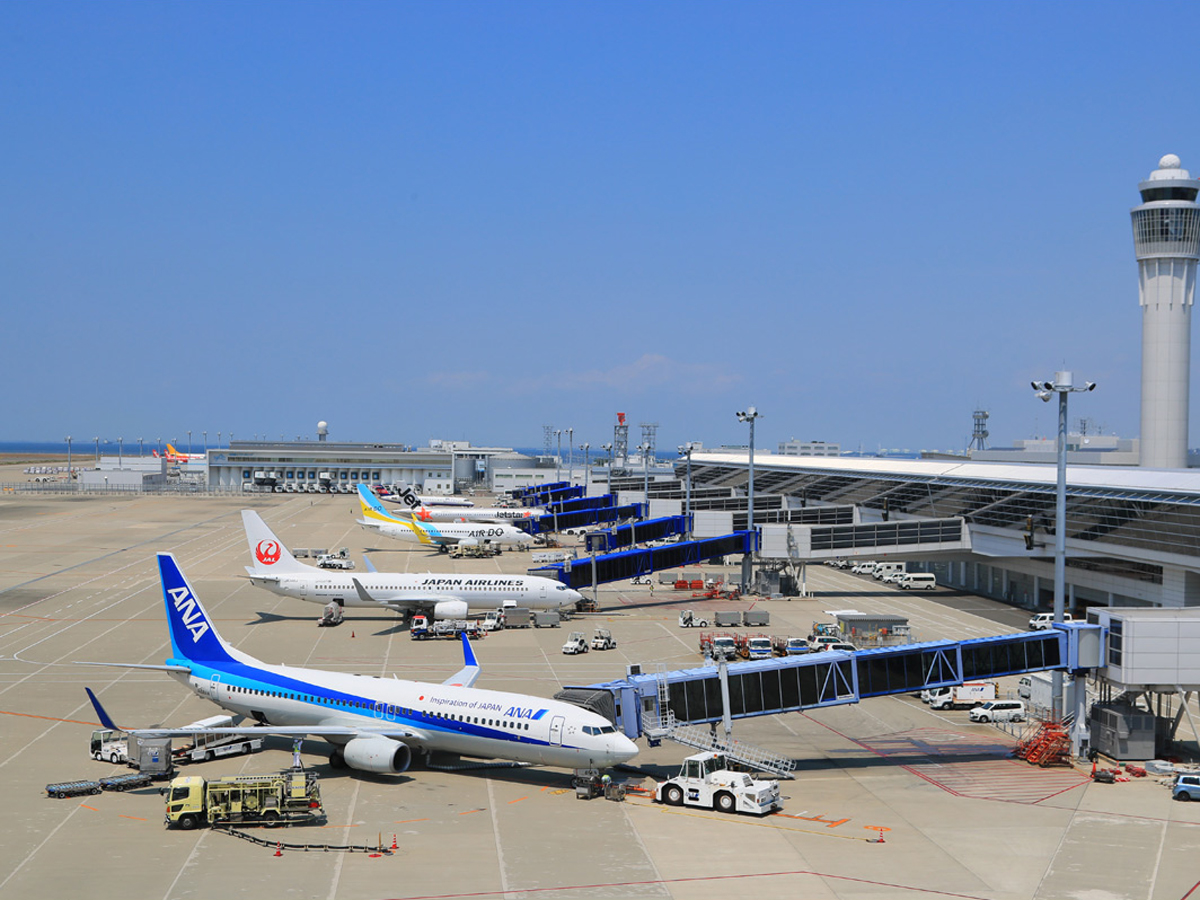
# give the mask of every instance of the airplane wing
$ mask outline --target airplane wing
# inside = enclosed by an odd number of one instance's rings
[[[378,598],[371,595],[357,578],[352,576],[351,579],[360,600],[366,603],[382,606],[399,611],[405,611],[413,608],[430,609],[440,602],[456,599],[460,599],[446,593],[440,593],[436,595],[424,595],[418,592],[405,591],[400,596],[394,595],[383,598]]]
[[[376,573],[378,571],[372,561],[364,554],[363,560],[365,569],[370,573]]]
[[[352,726],[336,725],[281,726],[269,725],[239,726],[223,726],[216,728],[125,728],[115,723],[90,688],[84,688],[96,712],[103,727],[137,736],[148,737],[190,737],[206,733],[256,735],[274,735],[288,737],[339,737],[378,736],[387,737],[405,742],[424,743],[428,739],[426,734],[418,729],[391,723],[368,724]]]

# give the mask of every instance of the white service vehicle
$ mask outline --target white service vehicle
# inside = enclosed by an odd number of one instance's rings
[[[680,610],[678,614],[679,627],[697,627],[708,628],[710,623],[709,620],[702,615],[695,615],[692,610]]]
[[[866,560],[854,565],[850,570],[852,574],[873,574],[874,569],[877,564],[875,560]]]
[[[917,589],[934,590],[937,586],[936,576],[932,573],[905,573],[893,582],[903,590]]]
[[[728,813],[738,812],[763,815],[782,808],[778,781],[755,780],[747,774],[731,770],[725,755],[712,752],[705,752],[685,758],[679,774],[656,786],[655,799],[672,806],[696,806]]]
[[[572,632],[562,648],[563,654],[570,655],[574,655],[582,653],[587,653],[589,649],[589,645],[583,632]]]
[[[931,707],[935,709],[968,708],[976,706],[997,699],[997,685],[993,682],[967,682],[960,685],[932,689],[929,693],[929,702]]]
[[[1047,612],[1043,613],[1038,613],[1031,617],[1028,624],[1029,630],[1046,630],[1051,628],[1054,621],[1054,617],[1052,612]],[[1069,612],[1064,612],[1062,622],[1069,623],[1073,621],[1072,616]]]
[[[882,580],[887,576],[891,576],[905,573],[905,563],[901,562],[881,562],[876,564],[871,573],[876,580]]]
[[[969,715],[971,721],[980,723],[997,722],[1024,722],[1026,717],[1025,704],[1021,701],[992,701],[971,709]]]

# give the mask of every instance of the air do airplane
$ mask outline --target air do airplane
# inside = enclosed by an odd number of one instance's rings
[[[355,576],[339,570],[325,570],[300,563],[255,511],[243,509],[242,517],[253,565],[245,567],[252,583],[278,594],[322,604],[334,601],[347,607],[386,608],[405,614],[424,612],[438,619],[456,619],[502,606],[507,602],[533,609],[556,609],[582,599],[582,595],[557,581],[540,576],[388,573],[378,572],[366,561],[372,571]]]
[[[530,534],[505,523],[424,522],[396,516],[388,512],[365,484],[358,484],[358,490],[363,517],[357,522],[365,528],[376,531],[384,536],[402,540],[413,541],[443,549],[453,544],[475,544],[492,543],[501,546],[513,546],[522,547],[532,545],[535,541]]]
[[[481,670],[470,646],[463,637],[464,668],[441,684],[392,679],[265,663],[225,643],[171,553],[157,555],[173,655],[162,665],[90,663],[100,665],[163,671],[221,708],[259,722],[257,726],[221,726],[220,733],[318,737],[336,745],[330,756],[331,766],[375,773],[401,773],[409,767],[413,752],[445,751],[471,757],[494,758],[572,768],[602,768],[626,761],[638,754],[636,745],[600,715],[563,702],[522,694],[473,688]],[[193,736],[205,730],[160,728],[128,729],[116,725],[90,689],[86,690],[104,726],[147,737]]]

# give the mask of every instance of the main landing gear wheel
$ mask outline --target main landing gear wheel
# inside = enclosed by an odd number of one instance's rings
[[[331,768],[339,770],[347,768],[347,764],[345,758],[342,748],[334,748],[330,754],[329,761]]]

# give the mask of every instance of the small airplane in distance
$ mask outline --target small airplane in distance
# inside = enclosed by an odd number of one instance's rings
[[[397,517],[410,518],[424,522],[446,522],[450,521],[469,522],[517,521],[545,515],[547,510],[540,508],[492,507],[447,507],[432,506],[424,502],[425,498],[419,496],[406,486],[404,490],[395,495],[397,499],[393,501],[401,504],[402,509],[398,511]],[[393,499],[391,495],[382,499]]]
[[[132,729],[118,727],[89,688],[87,692],[104,727],[146,737],[192,736],[207,732],[322,738],[335,746],[330,755],[330,766],[383,774],[406,771],[414,750],[427,755],[434,751],[572,768],[601,768],[624,762],[636,756],[638,747],[603,716],[565,702],[509,692],[473,688],[481,669],[465,636],[462,640],[464,667],[440,684],[269,664],[235,648],[224,641],[171,553],[158,553],[157,557],[172,653],[163,665],[94,662],[83,664],[162,671],[217,706],[258,723],[215,729],[162,728]]]
[[[357,522],[365,528],[376,531],[386,537],[417,542],[444,550],[455,543],[467,546],[490,543],[500,546],[528,547],[535,542],[530,534],[505,523],[422,522],[393,515],[387,511],[365,484],[357,485],[363,517]]]
[[[245,567],[253,584],[279,594],[321,604],[336,602],[341,606],[392,610],[407,615],[423,612],[437,619],[461,619],[468,615],[498,608],[507,603],[532,609],[555,609],[582,600],[582,595],[559,582],[545,577],[522,575],[476,575],[428,573],[380,573],[366,560],[369,572],[354,576],[348,572],[330,571],[303,564],[296,559],[254,510],[242,510],[242,517],[253,565]]]
[[[168,461],[179,462],[186,462],[190,460],[206,460],[206,454],[198,454],[180,453],[170,442],[166,446],[166,450],[163,455]],[[157,450],[152,450],[152,455],[156,458],[160,457]]]
[[[418,495],[410,486],[403,482],[397,482],[392,485],[390,489],[379,487],[383,492],[378,494],[381,498],[394,503],[401,503],[406,505],[452,507],[474,507],[474,502],[465,498],[443,495]]]

